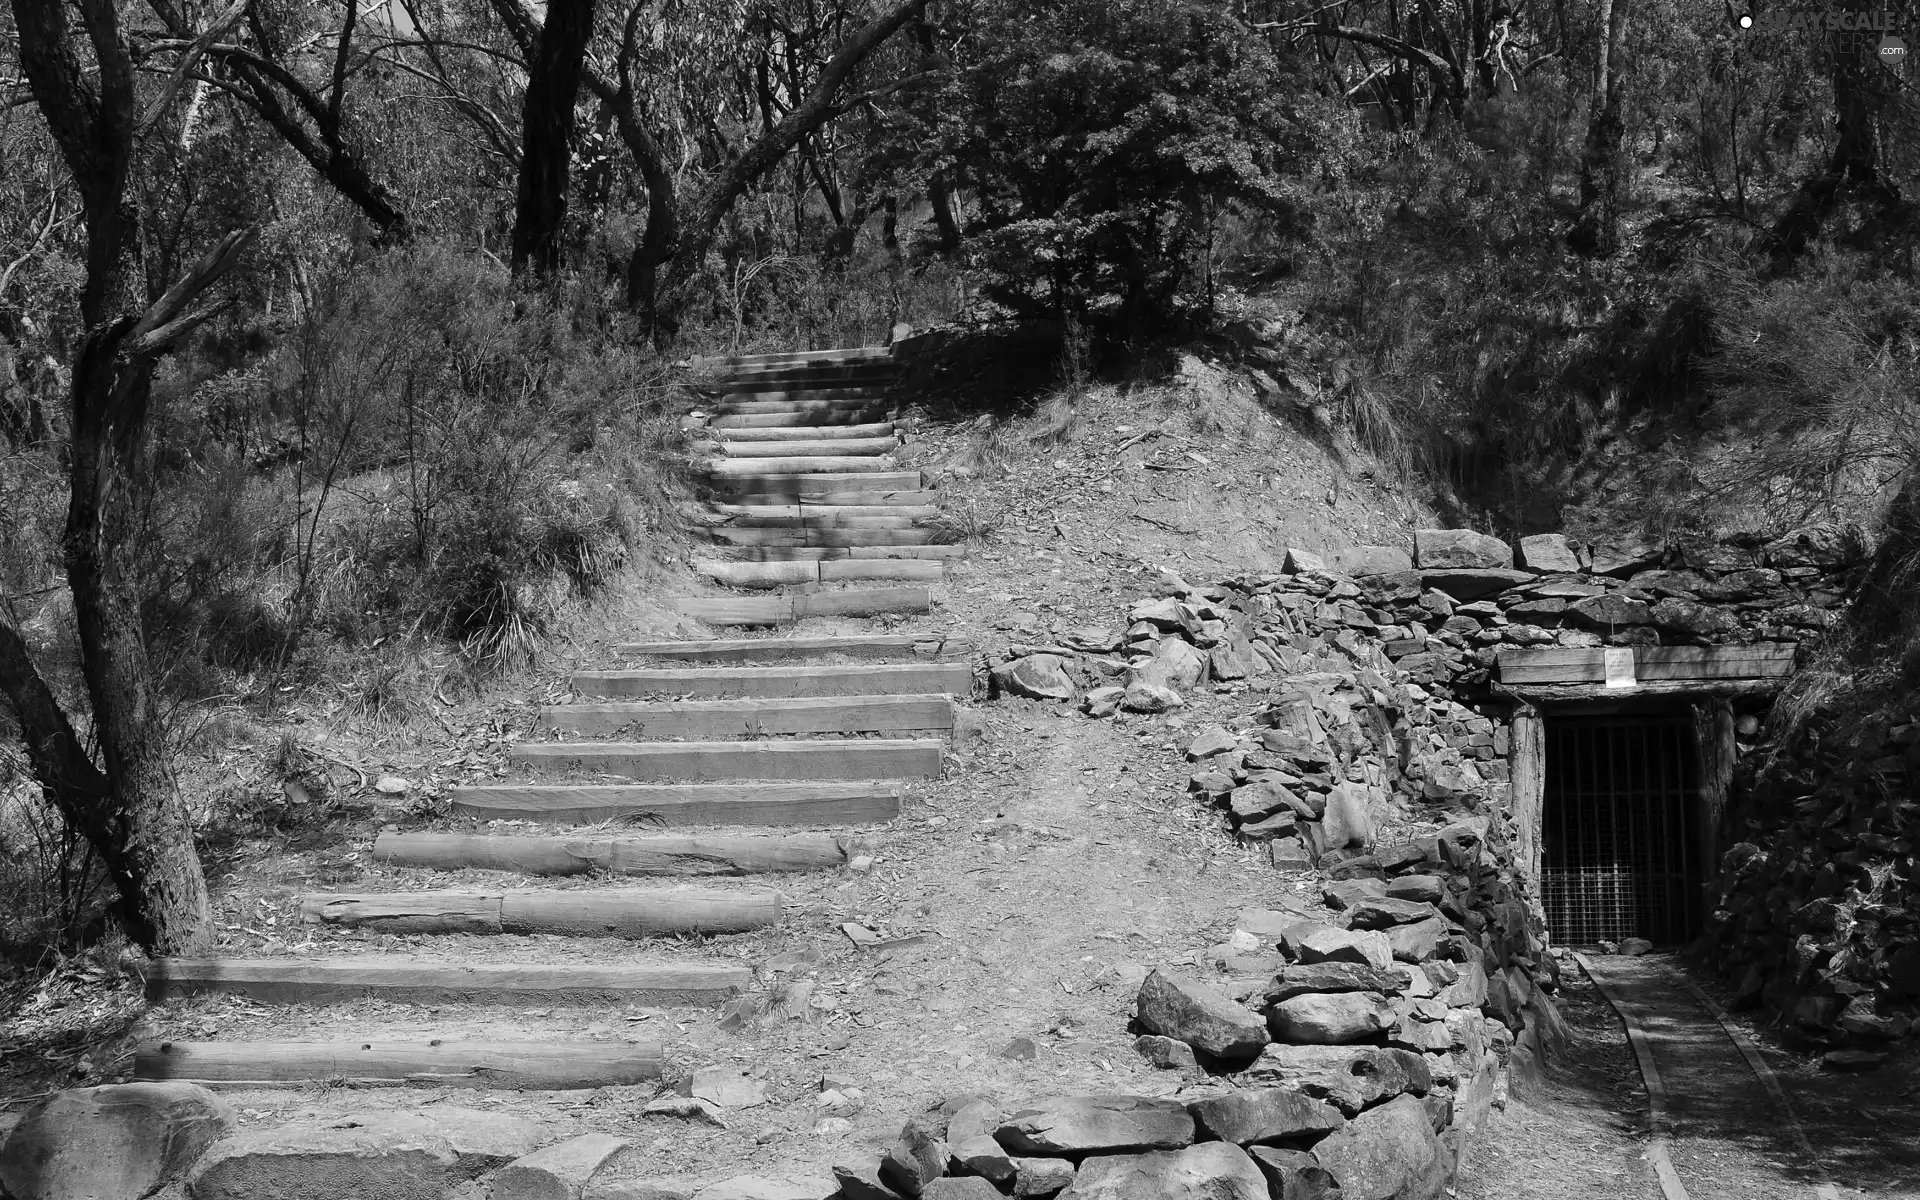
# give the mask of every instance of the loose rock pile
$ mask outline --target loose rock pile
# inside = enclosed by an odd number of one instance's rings
[[[1768,833],[1766,847],[1743,841],[1726,852],[1701,949],[1736,981],[1739,1004],[1767,1004],[1783,1013],[1802,1034],[1836,1043],[1877,1044],[1920,1030],[1915,1010],[1920,994],[1920,874],[1916,867],[1915,844],[1920,818],[1912,804],[1914,771],[1920,768],[1920,727],[1911,714],[1882,711],[1864,719],[1816,717],[1807,742],[1763,769],[1748,761],[1738,777]]]

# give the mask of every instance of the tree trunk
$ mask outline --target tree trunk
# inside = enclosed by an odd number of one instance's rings
[[[1621,147],[1624,134],[1620,53],[1627,26],[1627,0],[1600,0],[1599,24],[1594,103],[1580,169],[1580,213],[1567,236],[1569,246],[1582,257],[1609,258],[1619,250],[1619,207],[1621,178]]]
[[[528,79],[523,108],[523,150],[512,239],[512,265],[516,272],[531,270],[539,276],[549,275],[560,267],[562,234],[567,212],[567,196],[576,96],[580,85],[586,48],[593,30],[594,0],[551,0],[534,54],[528,64]]]

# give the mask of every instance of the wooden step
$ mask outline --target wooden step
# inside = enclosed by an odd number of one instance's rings
[[[788,496],[769,494],[733,494],[715,506],[761,506],[796,507],[804,510],[816,508],[859,508],[885,511],[895,508],[938,510],[940,498],[939,492],[924,490],[849,490]]]
[[[763,474],[728,474],[703,476],[705,487],[716,494],[756,494],[789,497],[816,496],[852,490],[875,491],[920,491],[924,483],[919,471],[896,471],[865,473],[833,472],[796,474],[770,471]]]
[[[892,420],[869,423],[800,427],[764,427],[722,428],[717,430],[722,442],[784,442],[818,440],[853,440],[890,437],[896,435],[896,425]]]
[[[708,419],[705,427],[710,431],[727,435],[750,430],[787,430],[810,436],[817,430],[850,427],[879,422],[891,416],[892,408],[884,401],[856,407],[813,409],[798,409],[790,406],[770,408],[757,411],[720,413]]]
[[[709,477],[756,477],[768,474],[809,474],[824,473],[851,474],[897,472],[898,462],[890,455],[862,457],[855,456],[817,455],[812,456],[720,458],[706,458],[699,465]]]
[[[725,523],[707,528],[732,530],[749,529],[822,530],[899,530],[926,527],[932,516],[922,518],[879,512],[840,514],[804,511],[798,506],[754,506],[764,510],[759,514],[724,514],[729,518]]]
[[[760,370],[730,372],[723,385],[729,393],[786,392],[796,390],[820,390],[837,386],[871,388],[882,387],[898,376],[897,368],[890,362],[875,363],[776,365]]]
[[[956,543],[904,546],[825,547],[710,545],[705,552],[717,559],[738,562],[774,562],[921,559],[945,561],[964,557],[965,545]]]
[[[814,457],[870,457],[888,455],[899,449],[901,442],[897,436],[890,435],[882,437],[772,441],[741,441],[723,440],[695,444],[692,449],[695,454],[722,454],[727,459],[788,459]]]
[[[159,959],[147,965],[146,988],[150,1001],[207,992],[243,995],[267,1003],[349,1003],[371,998],[422,1003],[562,1004],[637,1003],[702,1006],[717,1003],[745,990],[753,981],[750,966],[683,961],[595,963],[427,961],[412,955],[380,955],[320,959],[291,957],[256,959],[221,958]]]
[[[706,410],[715,419],[762,414],[815,415],[832,419],[828,423],[856,423],[859,414],[890,413],[892,402],[881,389],[842,389],[835,391],[751,391],[733,392],[717,398]],[[867,422],[881,418],[876,415],[866,417]]]
[[[584,736],[610,737],[625,732],[635,739],[685,738],[701,740],[725,740],[802,733],[859,733],[946,730],[953,726],[951,698],[943,695],[871,695],[696,701],[624,702],[543,706],[540,712],[540,727],[548,731]]]
[[[735,545],[767,545],[862,546],[931,544],[941,531],[926,527],[890,528],[840,527],[816,528],[804,525],[793,528],[758,528],[727,525],[709,527],[704,531],[714,542]]]
[[[611,820],[664,827],[742,825],[751,826],[885,824],[900,815],[901,785],[893,781],[871,780],[822,783],[782,783],[659,785],[495,785],[452,788],[451,809],[456,814],[487,819],[589,824]]]
[[[375,861],[436,870],[490,869],[534,875],[570,876],[599,872],[622,876],[711,876],[838,869],[847,862],[851,838],[827,833],[768,835],[680,835],[612,836],[603,834],[556,836],[499,835],[420,831],[380,833],[371,852]]]
[[[318,893],[297,898],[304,923],[398,934],[545,934],[636,939],[689,934],[707,935],[746,932],[777,924],[783,916],[783,898],[778,892],[721,892],[690,889],[526,889],[500,892],[433,890],[392,893]]]
[[[930,612],[932,598],[925,587],[883,589],[851,589],[756,597],[689,597],[676,599],[672,604],[678,613],[718,626],[772,626],[818,616],[851,616],[890,612]]]
[[[724,780],[763,780],[920,779],[936,777],[940,770],[944,743],[936,739],[821,739],[794,741],[674,742],[587,742],[517,743],[509,750],[510,761],[528,770],[559,771],[574,769],[606,773],[636,780],[717,781]]]
[[[773,364],[814,362],[891,361],[892,354],[890,346],[861,346],[821,350],[785,351],[729,356],[714,356],[694,359],[695,370],[727,370],[737,368],[751,369]]]
[[[886,580],[937,583],[945,577],[945,566],[940,561],[902,560],[847,560],[753,563],[695,560],[693,570],[730,586],[748,588],[769,588],[820,582],[844,582]]]
[[[936,517],[940,511],[938,505],[850,505],[800,502],[747,504],[734,502],[713,504],[713,510],[723,516],[748,519],[773,520],[805,520],[829,526],[836,521],[855,522],[879,520],[910,523],[917,520],[926,520]]]
[[[971,652],[966,639],[958,636],[890,634],[880,635],[780,637],[683,642],[646,642],[617,644],[613,651],[624,659],[651,658],[706,663],[740,663],[827,656],[853,658],[893,657],[906,658],[948,655],[962,658]]]
[[[584,695],[619,697],[662,696],[699,699],[903,695],[966,695],[972,688],[972,669],[965,663],[902,663],[892,664],[660,668],[575,671],[570,682],[575,691]],[[771,644],[790,639],[764,639]]]
[[[662,1077],[665,1057],[659,1042],[585,1041],[400,1041],[380,1039],[333,1042],[146,1042],[136,1048],[132,1079],[139,1081],[180,1081],[216,1087],[254,1087],[293,1084],[402,1085],[540,1090],[581,1089],[635,1084]]]

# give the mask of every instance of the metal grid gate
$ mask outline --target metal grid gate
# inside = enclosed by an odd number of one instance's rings
[[[1676,718],[1548,718],[1545,729],[1542,860],[1543,907],[1555,941],[1578,946],[1638,936],[1661,945],[1682,943],[1698,931],[1700,854],[1695,825],[1697,773],[1691,727]]]

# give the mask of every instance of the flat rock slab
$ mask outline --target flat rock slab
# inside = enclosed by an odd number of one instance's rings
[[[545,1135],[538,1124],[501,1114],[441,1106],[430,1116],[414,1113],[368,1113],[327,1122],[305,1122],[239,1132],[216,1142],[194,1166],[187,1185],[194,1200],[341,1200],[348,1197],[379,1197],[383,1200],[443,1200],[459,1184],[491,1168],[533,1152]]]
[[[1060,1194],[1062,1200],[1270,1200],[1266,1179],[1259,1168],[1242,1148],[1227,1142],[1210,1142],[1175,1151],[1142,1154],[1090,1157],[1080,1164],[1072,1184]]]
[[[1170,1099],[1123,1095],[1047,1097],[1012,1113],[996,1132],[996,1139],[1011,1152],[1021,1156],[1095,1154],[1181,1149],[1194,1142],[1195,1121],[1182,1104]]]
[[[1240,1091],[1228,1095],[1196,1101],[1188,1106],[1199,1127],[1214,1138],[1242,1146],[1304,1135],[1311,1136],[1327,1133],[1345,1124],[1345,1117],[1334,1107],[1290,1089],[1266,1088]]]
[[[1348,962],[1323,962],[1312,964],[1298,964],[1287,966],[1274,976],[1266,989],[1265,998],[1271,1004],[1314,993],[1375,992],[1391,994],[1405,992],[1413,985],[1412,972],[1405,968],[1382,969]]]
[[[1423,529],[1415,531],[1415,561],[1422,571],[1443,568],[1494,569],[1513,567],[1513,554],[1510,546],[1500,539],[1465,529]]]
[[[202,1153],[229,1132],[236,1120],[232,1108],[204,1088],[181,1082],[146,1082],[60,1091],[28,1110],[0,1145],[0,1189],[22,1200],[113,1200],[143,1197],[181,1177]]]
[[[1296,936],[1290,934],[1285,943],[1301,963],[1345,962],[1385,969],[1392,965],[1393,959],[1391,942],[1385,934],[1377,931],[1349,931],[1326,926],[1307,928]]]
[[[602,1133],[590,1133],[563,1141],[518,1158],[496,1172],[490,1181],[488,1200],[579,1200],[592,1177],[632,1147],[630,1140]]]
[[[1135,1003],[1140,1024],[1152,1032],[1183,1041],[1196,1050],[1220,1057],[1247,1057],[1258,1053],[1270,1040],[1264,1020],[1214,987],[1174,974],[1155,969],[1143,982]]]
[[[706,1186],[693,1193],[692,1200],[828,1200],[839,1192],[840,1184],[833,1178],[746,1175],[737,1177]]]
[[[1359,930],[1388,930],[1395,927],[1438,917],[1437,909],[1429,902],[1384,897],[1362,899],[1349,908],[1349,923],[1351,928]]]

